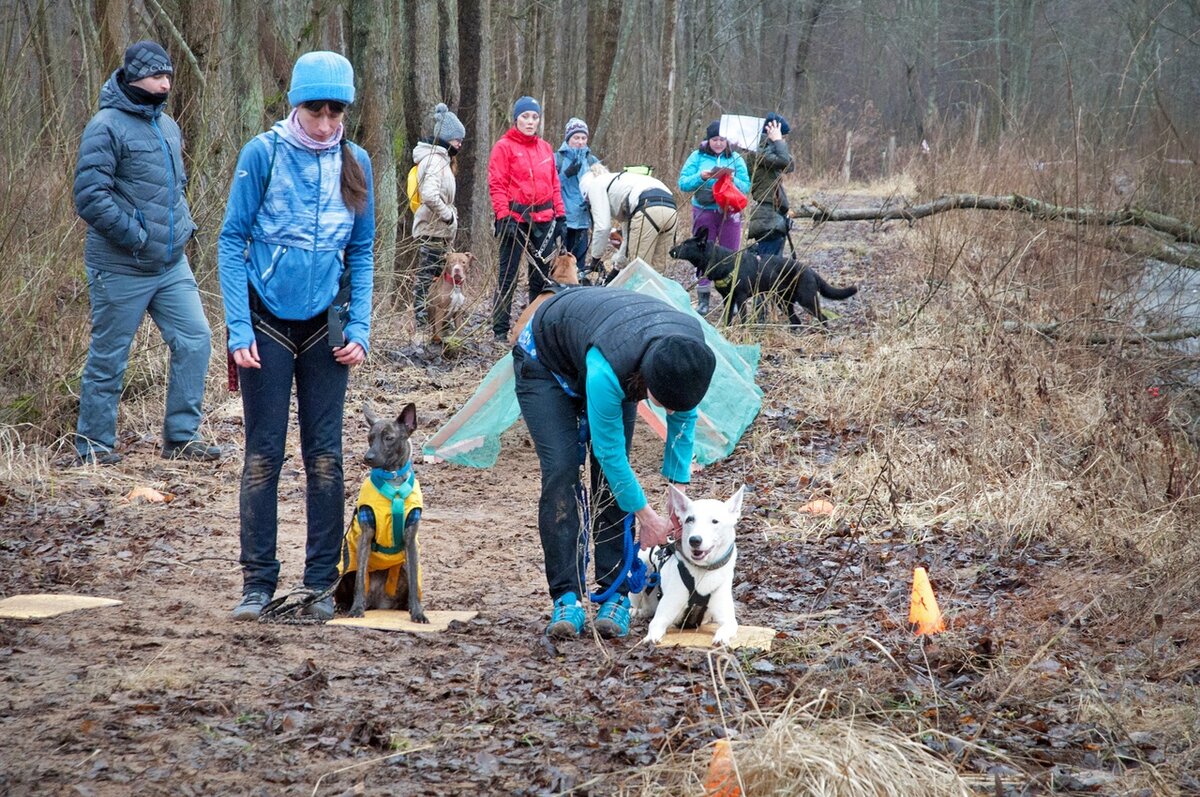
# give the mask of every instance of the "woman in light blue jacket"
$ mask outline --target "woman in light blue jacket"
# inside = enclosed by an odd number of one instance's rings
[[[679,190],[692,194],[693,236],[702,228],[707,229],[709,240],[734,251],[740,247],[741,231],[741,213],[728,213],[718,206],[713,197],[713,187],[722,170],[728,169],[737,188],[744,193],[750,192],[750,181],[748,169],[741,155],[729,149],[728,141],[720,134],[720,122],[713,122],[707,127],[705,140],[692,152],[682,168],[678,182]],[[698,312],[703,315],[708,313],[712,282],[703,278],[697,283]]]
[[[325,593],[335,584],[344,520],[342,441],[343,408],[350,367],[364,361],[368,347],[373,276],[374,208],[370,159],[364,150],[343,138],[344,109],[354,100],[353,68],[343,56],[330,52],[310,52],[300,57],[294,67],[288,99],[293,108],[289,116],[246,144],[239,157],[219,241],[219,270],[231,356],[242,391],[246,448],[240,500],[241,556],[244,596],[233,612],[234,620],[256,619],[274,594],[280,566],[276,556],[278,481],[284,457],[292,383],[296,385],[301,449],[306,475],[307,541],[304,586],[318,596],[304,611],[322,621],[333,617],[333,599]]]

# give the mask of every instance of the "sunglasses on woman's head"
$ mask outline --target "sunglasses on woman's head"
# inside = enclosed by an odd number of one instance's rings
[[[318,100],[316,101],[309,101],[301,103],[302,107],[313,113],[320,113],[327,107],[332,114],[341,114],[345,112],[346,104],[341,102],[329,100]]]

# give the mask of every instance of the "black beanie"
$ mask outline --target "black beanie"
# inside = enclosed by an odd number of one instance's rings
[[[143,40],[130,45],[126,50],[124,56],[123,72],[126,82],[130,83],[148,77],[161,74],[173,74],[173,65],[167,52],[156,42],[148,40]]]
[[[705,140],[720,136],[720,123],[719,120],[709,124],[706,130]]]
[[[688,411],[698,406],[708,390],[715,368],[715,356],[703,340],[683,335],[676,335],[659,339],[652,343],[643,357],[640,372],[650,394],[665,408],[675,411]]]

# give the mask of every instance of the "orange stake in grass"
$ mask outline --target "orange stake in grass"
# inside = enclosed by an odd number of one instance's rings
[[[913,583],[910,602],[909,622],[915,626],[915,632],[919,635],[932,635],[945,630],[945,625],[935,597],[925,567],[915,567],[913,577]]]
[[[716,741],[704,785],[704,790],[705,797],[742,797],[742,793],[733,764],[730,748],[729,741],[723,738]]]

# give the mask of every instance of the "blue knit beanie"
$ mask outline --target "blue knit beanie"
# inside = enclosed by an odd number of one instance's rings
[[[529,111],[537,112],[540,116],[542,110],[540,104],[537,100],[530,96],[523,96],[514,103],[512,117],[514,121],[523,113]]]
[[[313,51],[300,56],[293,69],[288,99],[290,106],[297,107],[305,102],[319,100],[331,100],[348,104],[354,101],[355,94],[353,68],[349,61],[340,54],[327,51]]]
[[[565,129],[564,141],[569,141],[574,134],[581,133],[589,136],[589,129],[586,123],[582,120],[573,116],[567,123]]]
[[[720,136],[720,121],[719,120],[710,123],[706,129],[705,134],[705,140]]]
[[[790,133],[790,127],[786,119],[777,113],[771,112],[766,117],[764,121],[764,131],[766,130],[765,125],[773,121],[778,121],[780,124],[780,133],[785,136]]]

